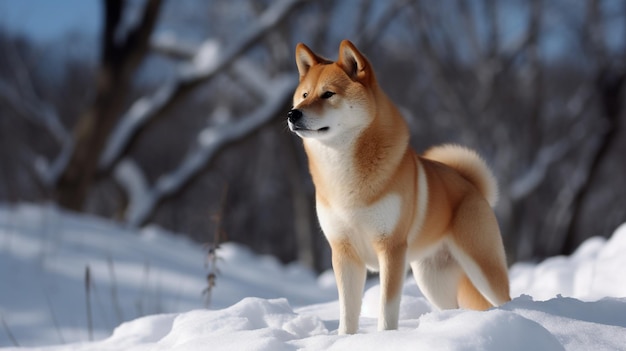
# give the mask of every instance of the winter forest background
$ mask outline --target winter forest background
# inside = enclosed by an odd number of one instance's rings
[[[297,260],[320,271],[330,265],[328,249],[315,218],[314,192],[300,140],[287,130],[285,118],[297,79],[293,52],[299,41],[334,60],[339,42],[348,37],[371,59],[383,87],[403,111],[412,131],[412,146],[422,151],[434,144],[450,141],[476,148],[494,169],[502,189],[497,212],[510,261],[533,260],[573,251],[589,235],[608,235],[626,219],[626,88],[626,2],[619,0],[480,0],[314,1],[296,0],[262,1],[251,0],[105,1],[53,2],[58,11],[77,14],[62,35],[52,37],[21,30],[42,1],[0,2],[0,203],[51,202],[68,209],[113,218],[133,228],[154,223],[204,243],[216,240],[241,242],[261,253],[273,254],[285,262]],[[54,10],[46,20],[55,21]]]

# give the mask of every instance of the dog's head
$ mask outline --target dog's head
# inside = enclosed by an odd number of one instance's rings
[[[372,104],[374,99],[371,87],[375,82],[374,74],[369,62],[350,41],[345,40],[340,43],[338,60],[333,62],[318,56],[302,43],[298,44],[296,48],[296,60],[300,81],[293,98],[293,109],[288,112],[288,124],[290,129],[302,138],[312,138],[324,141],[328,141],[348,138],[352,135],[357,135],[370,124],[374,117]]]

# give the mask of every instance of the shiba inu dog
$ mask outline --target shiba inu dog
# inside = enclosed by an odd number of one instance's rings
[[[409,264],[421,292],[440,309],[460,308],[485,309],[510,301],[508,276],[504,249],[497,222],[492,208],[497,199],[497,185],[491,171],[476,153],[460,146],[448,145],[435,147],[420,156],[409,147],[409,130],[399,111],[380,88],[370,63],[351,42],[345,40],[340,44],[338,60],[334,62],[317,55],[303,44],[298,44],[295,52],[299,81],[288,116],[289,129],[302,138],[316,192],[316,207],[320,225],[332,249],[332,263],[338,287],[340,306],[339,334],[357,333],[366,269],[380,271],[381,295],[378,330],[397,329],[402,285]]]

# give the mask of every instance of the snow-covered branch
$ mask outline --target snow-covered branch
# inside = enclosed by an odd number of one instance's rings
[[[53,186],[56,182],[68,164],[72,153],[74,149],[74,138],[69,137],[63,141],[61,150],[57,155],[52,162],[48,162],[48,160],[42,157],[38,158],[35,162],[35,169],[39,177],[46,186]]]
[[[131,191],[131,205],[127,214],[127,222],[132,226],[138,226],[144,223],[157,205],[164,198],[175,193],[181,188],[195,175],[203,169],[223,146],[248,135],[277,116],[288,102],[291,94],[297,84],[292,75],[279,77],[265,87],[267,102],[249,115],[241,117],[232,122],[206,128],[199,133],[196,147],[184,159],[176,170],[159,178],[153,188],[147,190],[147,192]]]
[[[133,213],[138,211],[138,206],[146,201],[145,197],[149,192],[148,183],[140,167],[132,160],[128,158],[124,158],[117,164],[113,173],[115,179],[125,191],[128,197],[128,208],[126,212]]]
[[[513,181],[510,187],[510,196],[513,201],[518,201],[524,198],[534,191],[546,178],[548,167],[560,160],[571,150],[575,147],[586,137],[585,126],[581,121],[582,115],[590,104],[593,93],[589,83],[580,86],[565,105],[565,111],[571,120],[579,122],[572,126],[571,131],[562,139],[548,146],[542,148],[538,153],[534,162],[523,175]]]
[[[523,175],[514,181],[513,182],[510,187],[510,198],[514,201],[524,198],[531,193],[542,183],[546,176],[549,166],[563,157],[572,148],[572,141],[565,139],[567,140],[561,140],[540,150],[534,162]]]
[[[202,49],[197,51],[191,63],[181,65],[178,76],[170,82],[164,85],[151,96],[144,97],[136,101],[122,118],[110,137],[106,147],[99,161],[99,169],[109,169],[121,155],[133,137],[146,123],[168,107],[179,97],[187,93],[195,86],[207,82],[220,72],[229,67],[242,54],[257,43],[259,39],[281,22],[296,6],[308,0],[284,0],[271,5],[257,20],[249,25],[239,39],[220,50],[215,49],[208,53],[209,46],[201,46]],[[215,42],[211,41],[204,44]]]
[[[57,143],[61,145],[61,151],[57,157],[50,163],[44,157],[39,155],[35,157],[34,168],[35,172],[43,184],[52,185],[66,164],[74,145],[70,133],[63,125],[55,107],[40,98],[34,88],[30,75],[24,67],[19,58],[8,55],[13,57],[12,64],[15,65],[16,75],[18,80],[17,89],[5,81],[0,79],[0,99],[13,109],[16,113],[35,125],[41,127],[47,131]]]
[[[173,58],[189,60],[195,56],[198,50],[198,45],[188,42],[172,33],[167,32],[153,36],[150,45],[153,51]]]

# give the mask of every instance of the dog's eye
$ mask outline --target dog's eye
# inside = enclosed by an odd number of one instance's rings
[[[308,94],[308,92],[307,94],[306,92],[302,94],[303,99],[304,98],[307,98]]]
[[[328,91],[324,92],[321,96],[322,99],[327,99],[333,96],[334,94],[335,96],[335,93],[330,91]]]

